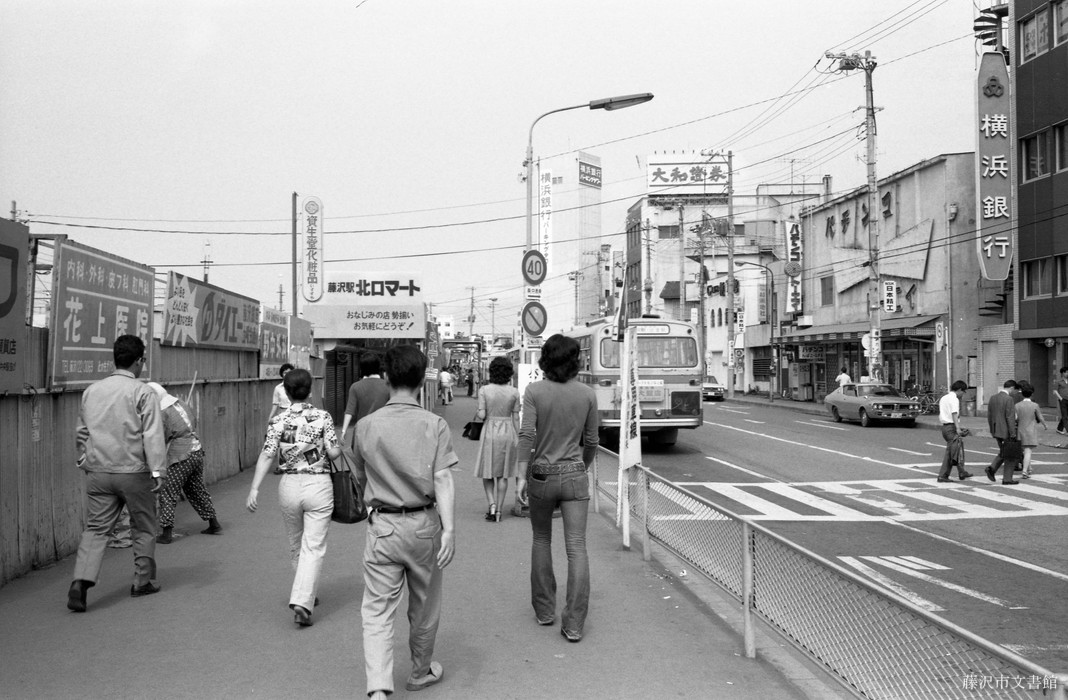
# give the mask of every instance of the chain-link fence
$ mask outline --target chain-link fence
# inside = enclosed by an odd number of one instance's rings
[[[660,543],[742,602],[746,655],[755,656],[753,616],[818,663],[825,671],[860,698],[935,698],[1053,698],[1068,700],[1068,675],[1058,675],[918,607],[894,593],[763,528],[729,512],[641,467],[631,469],[627,491],[632,528],[642,539],[647,558],[650,540]],[[618,485],[618,457],[602,449],[594,470],[596,509],[604,497],[615,504]]]

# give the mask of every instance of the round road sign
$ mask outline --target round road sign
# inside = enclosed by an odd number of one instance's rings
[[[547,267],[546,260],[543,254],[536,250],[529,250],[524,255],[522,261],[522,272],[524,279],[529,286],[538,286],[545,280],[547,273]]]
[[[525,333],[530,336],[541,336],[547,325],[547,313],[545,308],[540,302],[532,301],[527,303],[523,309],[521,316],[521,321],[522,327]]]

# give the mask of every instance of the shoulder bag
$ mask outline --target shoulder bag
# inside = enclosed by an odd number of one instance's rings
[[[330,519],[335,522],[350,524],[357,523],[367,519],[369,514],[362,490],[352,469],[352,465],[343,449],[342,454],[338,461],[330,460],[331,469],[330,474],[333,490],[333,512]]]

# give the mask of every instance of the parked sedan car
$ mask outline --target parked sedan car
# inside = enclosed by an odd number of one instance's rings
[[[703,383],[702,388],[702,398],[705,400],[715,400],[720,401],[724,400],[725,392],[725,387],[717,381],[714,376],[708,376]]]
[[[826,396],[825,402],[835,420],[840,422],[844,419],[859,420],[862,426],[866,427],[877,421],[882,422],[898,422],[910,427],[916,425],[916,418],[921,412],[919,402],[904,395],[891,385],[885,384],[861,383],[859,384],[845,384]]]

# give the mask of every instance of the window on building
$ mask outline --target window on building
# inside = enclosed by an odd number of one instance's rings
[[[1056,281],[1055,294],[1060,295],[1068,294],[1068,255],[1060,255],[1055,258],[1056,267],[1055,271],[1056,277]]]
[[[679,238],[680,227],[677,225],[667,225],[669,226],[659,225],[658,237],[661,239],[674,239]]]
[[[1068,0],[1061,0],[1053,4],[1053,36],[1055,45],[1059,45],[1068,41]]]
[[[723,310],[718,308],[717,312],[718,320],[717,325],[722,327],[723,323]]]
[[[1019,23],[1020,35],[1020,63],[1026,63],[1049,49],[1049,10],[1045,8]]]
[[[1054,128],[1055,167],[1057,171],[1068,169],[1068,123],[1064,123]]]
[[[1021,140],[1020,157],[1021,161],[1020,166],[1024,182],[1032,180],[1049,174],[1048,141],[1048,133],[1044,131]]]
[[[834,303],[834,277],[830,275],[825,277],[820,278],[821,302],[821,306],[832,306]]]
[[[1052,288],[1052,259],[1044,258],[1020,263],[1024,280],[1024,298],[1031,298],[1051,295]]]

